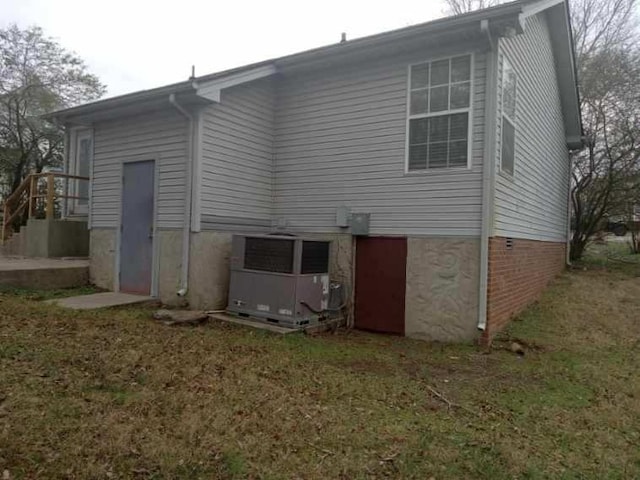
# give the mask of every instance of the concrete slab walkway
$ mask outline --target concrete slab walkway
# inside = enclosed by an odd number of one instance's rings
[[[47,303],[56,304],[63,307],[78,310],[86,310],[113,307],[147,302],[155,300],[152,297],[115,292],[106,292],[101,293],[69,297],[60,299],[48,300]]]

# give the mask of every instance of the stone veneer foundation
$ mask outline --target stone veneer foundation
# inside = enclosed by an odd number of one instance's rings
[[[409,237],[407,241],[405,312],[405,336],[426,340],[446,342],[461,342],[477,340],[480,241],[476,238]],[[490,239],[487,324],[482,340],[487,343],[516,315],[537,299],[548,284],[565,266],[566,243],[547,242],[495,237]],[[191,234],[188,304],[195,309],[225,309],[227,300],[232,233],[205,231]],[[182,244],[182,232],[178,230],[160,230],[158,234],[158,293],[162,303],[175,304],[185,302],[176,294],[180,287]],[[90,281],[99,287],[112,290],[114,286],[116,247],[116,230],[95,228],[90,231]],[[330,263],[332,279],[343,282],[349,297],[353,289],[353,238],[347,234],[315,234],[310,236],[333,240]]]
[[[405,307],[405,335],[409,337],[440,342],[461,342],[472,341],[478,339],[479,275],[480,240],[475,238],[415,238],[408,238]]]
[[[89,256],[90,260],[90,282],[99,287],[108,290],[114,290],[115,267],[116,247],[116,229],[96,228],[92,228],[90,232]]]

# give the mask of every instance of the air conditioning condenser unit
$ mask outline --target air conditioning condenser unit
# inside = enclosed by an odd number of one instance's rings
[[[321,314],[328,309],[330,289],[329,264],[331,242],[322,240],[283,235],[233,235],[228,306],[228,312],[290,327],[300,327],[317,322]]]

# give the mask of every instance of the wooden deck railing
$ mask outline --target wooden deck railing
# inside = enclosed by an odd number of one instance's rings
[[[56,189],[55,180],[59,178],[67,180],[80,180],[89,181],[88,177],[78,176],[54,172],[39,173],[29,174],[20,185],[4,202],[3,209],[2,230],[0,240],[3,242],[9,238],[13,232],[13,224],[28,208],[28,218],[35,217],[39,202],[44,208],[45,218],[53,219],[55,215],[55,207],[56,199],[85,199],[87,198],[58,193]],[[43,178],[47,182],[42,182]],[[66,193],[66,184],[64,189]]]

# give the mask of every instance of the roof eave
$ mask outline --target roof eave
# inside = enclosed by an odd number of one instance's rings
[[[55,112],[46,117],[63,122],[68,122],[82,117],[88,119],[95,115],[103,116],[104,111],[109,110],[114,114],[121,109],[131,109],[133,104],[145,105],[160,102],[171,94],[191,95],[200,98],[202,102],[219,102],[222,89],[274,74],[294,66],[303,66],[330,58],[335,59],[356,55],[365,51],[371,51],[381,45],[389,43],[400,43],[419,36],[436,36],[469,27],[487,20],[499,30],[506,26],[520,28],[520,21],[525,7],[531,4],[532,0],[519,0],[509,3],[461,15],[441,19],[332,45],[310,50],[225,71],[174,84],[99,101]],[[546,2],[560,0],[540,0]]]
[[[57,111],[44,115],[43,118],[60,122],[65,123],[75,118],[88,117],[97,112],[102,112],[110,110],[116,111],[121,108],[135,104],[152,103],[164,98],[168,99],[169,95],[174,94],[178,95],[183,94],[195,93],[196,90],[192,81],[188,81],[168,85],[148,90],[144,90],[120,96],[105,99]]]
[[[569,4],[565,1],[548,10],[547,17],[556,60],[556,66],[560,91],[568,147],[573,150],[582,148],[583,128],[581,112],[581,103],[579,94],[576,63],[575,58],[575,52],[571,27]]]

